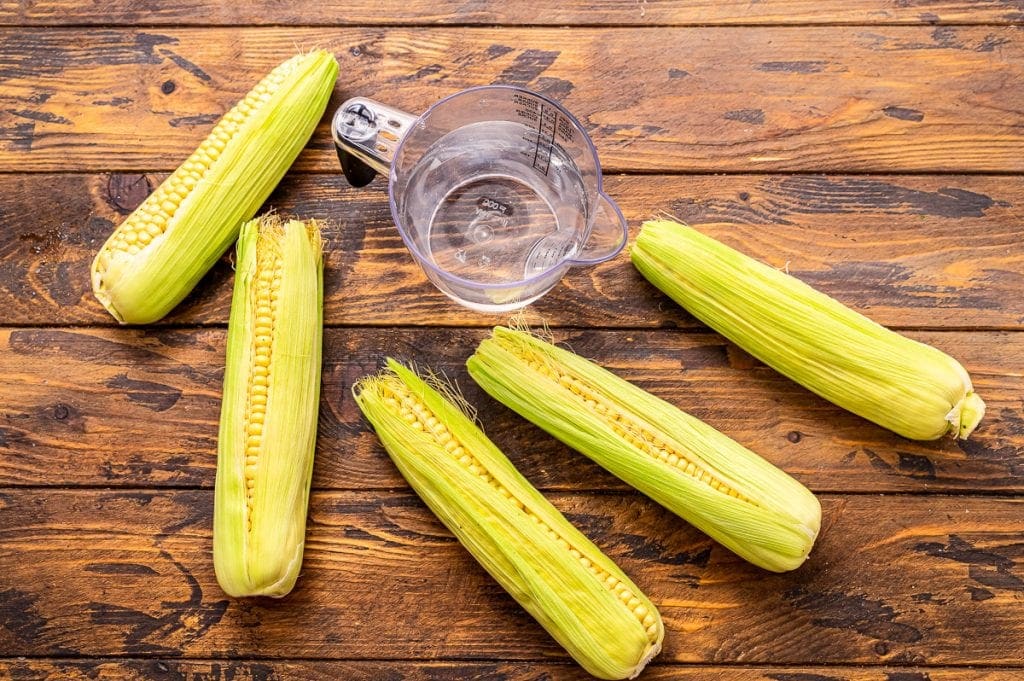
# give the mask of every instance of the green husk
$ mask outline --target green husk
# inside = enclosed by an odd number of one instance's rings
[[[820,504],[805,487],[779,469],[710,426],[589,361],[524,332],[497,326],[466,363],[470,374],[491,396],[691,523],[746,560],[765,569],[779,572],[795,569],[806,560],[820,527]],[[684,465],[688,462],[743,497],[732,496],[650,452],[644,447],[675,452]]]
[[[974,391],[969,375],[956,360],[935,348],[889,330],[791,276],[759,262],[687,226],[667,220],[645,222],[630,254],[635,267],[651,282],[696,317],[769,366],[835,404],[912,440],[935,440],[947,434],[966,439],[984,416],[985,404]]]
[[[220,423],[214,509],[213,555],[216,577],[223,590],[231,596],[284,596],[293,588],[301,568],[308,501],[317,432],[322,350],[322,244],[318,222],[283,221],[270,214],[244,224],[237,246],[236,273],[228,331],[226,365]],[[278,296],[269,337],[269,375],[261,439],[253,476],[247,475],[248,419],[253,412],[256,345],[267,334],[259,334],[257,283],[271,257],[280,256]],[[247,492],[247,478],[254,481],[251,501]]]
[[[237,238],[242,223],[251,218],[270,195],[307,142],[325,110],[339,70],[334,55],[321,49],[293,57],[272,70],[245,98],[224,115],[197,150],[146,199],[110,236],[92,262],[91,275],[95,296],[121,324],[146,324],[162,318],[182,300]],[[158,219],[164,232],[150,237],[144,245],[135,241],[137,234]],[[123,238],[130,238],[140,250],[133,254],[125,251]]]
[[[405,479],[474,557],[591,675],[606,679],[634,678],[660,649],[664,629],[655,607],[616,565],[559,513],[514,467],[506,457],[461,410],[412,371],[390,358],[383,373],[362,379],[353,389],[356,401]],[[630,591],[637,603],[629,607],[609,585],[609,579]],[[419,416],[401,406],[412,403],[425,407]],[[591,568],[569,553],[571,547],[588,560]],[[545,527],[555,531],[557,538],[552,537]],[[470,455],[470,464],[459,459]]]

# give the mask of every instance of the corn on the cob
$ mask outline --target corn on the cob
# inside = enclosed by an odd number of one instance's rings
[[[811,492],[793,478],[717,430],[587,360],[524,332],[497,327],[466,363],[470,374],[490,395],[678,515],[748,561],[766,569],[779,572],[795,569],[806,560],[820,527],[820,505]]]
[[[630,579],[541,495],[466,415],[409,369],[390,359],[387,371],[365,378],[354,387],[355,399],[406,480],[471,554],[588,672],[602,679],[634,678],[660,649],[664,630],[658,612]]]
[[[889,330],[796,279],[679,223],[661,220],[644,223],[631,254],[634,265],[651,282],[696,317],[763,362],[831,402],[903,436],[919,440],[933,440],[949,434],[966,439],[984,416],[985,404],[974,391],[969,375],[957,361],[935,348],[907,338]]]
[[[317,222],[282,221],[271,214],[244,224],[238,244],[236,274],[228,332],[227,355],[220,425],[214,513],[214,560],[216,576],[223,590],[231,596],[285,596],[294,585],[301,566],[308,498],[316,438],[321,364],[322,310],[322,263],[320,230]]]
[[[91,275],[94,295],[120,323],[147,324],[164,316],[183,299],[237,237],[242,222],[251,218],[271,193],[308,140],[325,109],[337,76],[338,64],[329,52],[317,51],[293,57],[272,70],[252,91],[220,120],[200,147],[172,174],[113,232],[92,262]]]

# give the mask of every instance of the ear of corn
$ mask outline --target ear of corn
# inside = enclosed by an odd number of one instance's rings
[[[498,327],[466,363],[471,375],[490,395],[706,533],[737,554],[762,568],[778,572],[795,569],[805,561],[820,528],[820,504],[808,489],[776,467],[713,428],[587,360],[524,332]]]
[[[660,649],[664,628],[656,609],[629,578],[540,494],[467,416],[409,369],[391,359],[385,372],[362,380],[354,388],[355,399],[404,477],[430,508],[490,574],[590,673],[602,679],[634,678]]]
[[[93,261],[91,271],[93,290],[98,300],[121,323],[144,324],[160,319],[183,299],[237,237],[242,222],[251,218],[271,193],[308,140],[325,109],[337,76],[338,64],[329,52],[317,51],[293,57],[272,70],[252,91],[220,120],[200,147],[173,173],[112,233]]]
[[[957,361],[937,349],[894,333],[789,275],[757,261],[693,229],[675,222],[662,220],[644,223],[631,254],[633,263],[646,278],[700,320],[766,364],[833,403],[910,439],[933,440],[948,434],[966,439],[984,416],[985,404],[973,390],[969,375]]]
[[[308,498],[316,438],[321,364],[322,310],[322,264],[320,231],[317,222],[282,221],[271,215],[244,224],[238,244],[236,275],[228,333],[227,354],[219,436],[214,515],[214,560],[216,576],[223,590],[231,596],[285,596],[294,585],[301,566]]]

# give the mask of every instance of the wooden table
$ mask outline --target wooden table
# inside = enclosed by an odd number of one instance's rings
[[[384,8],[369,0],[222,3],[211,0],[100,3],[42,0],[0,6],[0,678],[565,679],[581,674],[554,642],[477,566],[409,490],[361,419],[348,388],[390,354],[446,371],[478,408],[489,433],[538,487],[628,572],[658,605],[666,621],[665,649],[643,679],[804,681],[1010,681],[1024,677],[1024,186],[1024,8],[1018,0],[770,0],[730,3],[690,0],[526,3],[407,0]],[[500,82],[527,86],[561,99],[592,133],[606,167],[606,186],[637,230],[642,219],[667,212],[805,280],[880,321],[953,354],[970,372],[990,412],[970,441],[907,442],[815,397],[709,332],[639,277],[625,257],[571,274],[531,311],[574,349],[704,419],[788,471],[819,493],[825,513],[821,537],[808,563],[794,573],[774,576],[744,563],[683,522],[490,400],[469,380],[462,363],[496,319],[458,308],[425,282],[391,225],[383,181],[356,191],[341,178],[325,121],[271,201],[282,212],[328,220],[323,393],[304,570],[296,590],[284,600],[230,601],[215,583],[211,561],[212,492],[231,267],[223,260],[169,318],[147,328],[118,328],[91,295],[87,265],[108,234],[191,149],[261,74],[296,50],[316,46],[333,49],[342,68],[330,111],[348,96],[362,93],[414,112],[467,86]]]

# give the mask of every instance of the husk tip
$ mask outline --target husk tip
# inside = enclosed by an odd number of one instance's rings
[[[959,419],[957,437],[960,439],[967,439],[976,428],[984,416],[986,409],[984,401],[975,392],[969,391],[959,405]]]

